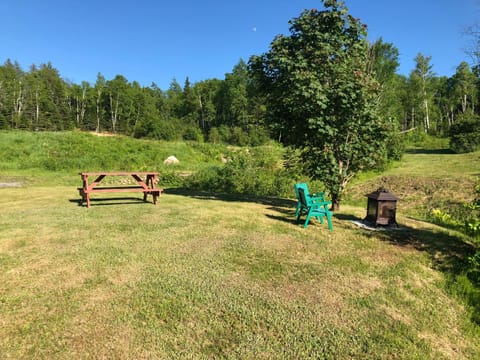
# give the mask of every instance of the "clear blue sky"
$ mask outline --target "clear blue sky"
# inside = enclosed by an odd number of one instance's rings
[[[98,71],[108,80],[119,74],[148,87],[153,81],[165,91],[174,77],[182,86],[187,75],[194,82],[212,78],[222,79],[242,57],[246,62],[250,56],[266,52],[275,35],[288,32],[288,21],[300,14],[303,9],[323,8],[319,0],[167,0],[1,0],[0,5],[0,64],[7,59],[17,60],[26,71],[31,64],[51,62],[63,78],[78,83],[84,80],[94,84]],[[415,65],[413,59],[419,52],[432,58],[433,70],[438,75],[451,76],[461,61],[471,61],[464,52],[469,40],[462,31],[480,19],[480,0],[345,0],[350,13],[369,26],[369,40],[373,41],[381,37],[386,42],[393,43],[400,51],[400,73],[408,75]]]

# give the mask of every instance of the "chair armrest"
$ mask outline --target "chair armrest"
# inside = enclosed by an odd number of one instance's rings
[[[322,193],[320,193],[310,194],[309,197],[310,197],[312,201],[326,201],[324,195],[323,191]]]
[[[333,204],[332,203],[331,201],[323,201],[316,199],[314,200],[312,200],[312,205],[317,208],[321,208],[321,207],[325,208],[326,211],[332,212],[328,207]]]

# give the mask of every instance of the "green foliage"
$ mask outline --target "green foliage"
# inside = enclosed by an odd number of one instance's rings
[[[480,182],[475,188],[476,198],[470,202],[461,204],[460,206],[450,207],[449,210],[445,210],[438,208],[433,208],[430,213],[430,218],[434,223],[459,230],[472,237],[473,240],[480,238]]]
[[[475,188],[475,195],[476,193],[475,199],[471,203],[465,204],[465,206],[469,214],[465,219],[465,225],[467,234],[468,234],[475,238],[480,238],[480,183],[479,181]]]
[[[431,218],[434,223],[444,226],[457,228],[461,226],[461,223],[457,220],[455,220],[453,216],[450,214],[441,209],[440,209],[435,208],[431,210]]]
[[[451,126],[450,133],[450,145],[451,149],[457,153],[461,153],[472,152],[480,149],[480,116],[467,113],[459,117],[456,123]]]
[[[450,286],[453,293],[463,300],[469,305],[471,313],[471,318],[474,323],[480,324],[480,284],[479,286],[480,265],[478,261],[480,260],[479,251],[477,254],[470,258],[470,269],[464,274],[455,277],[455,279],[451,282]]]
[[[449,148],[448,138],[443,138],[430,135],[421,130],[416,130],[404,134],[404,142],[407,149],[413,150],[418,149],[422,151],[434,150],[435,151],[442,151]]]
[[[476,195],[475,200],[469,203],[465,203],[454,216],[444,210],[438,209],[433,209],[431,213],[432,219],[437,224],[459,230],[470,236],[477,249],[473,255],[469,256],[465,265],[463,266],[461,275],[456,276],[454,280],[451,284],[452,291],[465,300],[472,310],[471,316],[473,321],[480,325],[480,244],[478,240],[480,239],[480,183],[475,187]]]
[[[234,127],[231,132],[230,140],[229,142],[234,145],[241,146],[246,146],[249,144],[249,140],[248,135],[241,127]]]
[[[32,65],[29,71],[23,71],[18,63],[7,61],[0,69],[0,129],[19,129],[40,131],[83,130],[101,132],[106,131],[138,138],[146,138],[171,141],[180,139],[198,141],[213,127],[225,127],[228,131],[228,136],[221,137],[221,141],[227,143],[234,140],[234,145],[256,145],[261,143],[258,136],[250,142],[248,138],[250,126],[263,128],[264,106],[260,97],[252,90],[246,64],[242,59],[223,80],[212,79],[192,84],[187,77],[183,89],[174,78],[168,90],[163,91],[154,83],[149,87],[142,87],[137,81],[129,82],[123,75],[116,75],[112,80],[106,80],[99,72],[94,86],[83,80],[80,85],[64,81],[57,70],[49,63],[38,66]],[[211,140],[218,143],[217,139],[214,135]]]
[[[331,194],[334,204],[338,205],[347,183],[358,171],[372,167],[384,160],[386,149],[387,128],[376,113],[379,86],[369,71],[369,49],[366,37],[366,26],[349,14],[343,2],[331,1],[323,1],[328,10],[322,11],[312,10],[304,11],[300,16],[291,21],[290,36],[279,35],[271,42],[270,51],[260,56],[255,56],[250,59],[250,67],[266,97],[270,112],[277,134],[284,143],[295,145],[303,149],[302,155],[309,164],[311,174],[325,183]]]
[[[284,167],[282,158],[283,150],[276,146],[263,146],[261,147],[238,149],[232,151],[227,154],[227,162],[223,167],[215,166],[202,169],[188,178],[185,184],[187,188],[212,192],[264,196],[292,197],[293,185],[298,179],[298,167]]]
[[[387,153],[387,159],[397,161],[401,160],[406,148],[405,140],[404,136],[399,131],[394,130],[389,132],[389,133],[386,145]]]
[[[471,281],[480,287],[480,251],[479,249],[474,255],[469,258],[469,268],[466,273],[470,281]],[[479,303],[478,301],[479,308],[479,312],[480,310],[480,297],[479,297]],[[480,296],[480,288],[478,290]]]
[[[186,140],[198,142],[203,142],[203,135],[200,129],[195,127],[188,127],[183,134],[183,139]]]

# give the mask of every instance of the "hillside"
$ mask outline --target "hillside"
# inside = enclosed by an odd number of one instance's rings
[[[149,153],[146,166],[163,171],[163,157],[177,149],[183,149],[185,161],[181,171],[192,171],[208,164],[222,163],[216,157],[221,151],[207,145],[175,144],[95,137],[87,134],[0,133],[0,182],[28,179],[17,187],[0,188],[0,352],[5,358],[40,359],[103,358],[141,359],[154,358],[372,358],[471,359],[480,357],[480,328],[472,319],[473,310],[455,290],[452,283],[475,248],[461,233],[422,221],[415,214],[427,195],[435,202],[449,194],[454,202],[461,202],[468,186],[478,174],[479,154],[457,156],[450,154],[408,154],[398,166],[380,175],[371,175],[351,185],[348,201],[334,217],[332,231],[315,221],[305,229],[294,220],[295,203],[292,199],[210,194],[168,186],[157,207],[131,197],[94,203],[90,210],[78,205],[79,169],[86,164],[119,166],[128,154],[136,159],[138,149]],[[365,216],[365,194],[384,184],[401,197],[398,214],[399,230],[369,231],[356,227],[352,221]],[[47,156],[56,156],[60,168],[50,170],[45,167]],[[421,169],[436,169],[434,162],[441,164],[435,172],[423,174]],[[83,159],[67,159],[82,152]],[[457,184],[463,184],[461,189],[450,189]]]

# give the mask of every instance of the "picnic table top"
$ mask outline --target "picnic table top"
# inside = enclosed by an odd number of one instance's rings
[[[141,172],[135,171],[131,172],[127,171],[120,171],[118,172],[84,172],[78,173],[82,176],[95,176],[104,175],[109,176],[107,175],[116,176],[122,176],[141,175],[158,175],[158,172],[151,172],[139,171]]]

